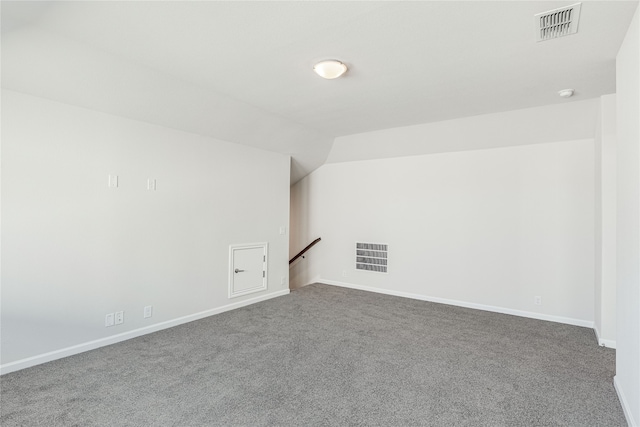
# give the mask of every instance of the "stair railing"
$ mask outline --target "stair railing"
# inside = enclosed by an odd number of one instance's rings
[[[304,254],[315,245],[322,240],[321,239],[320,236],[308,245],[291,259],[288,264],[291,264],[296,260],[301,257],[305,258],[304,257]]]

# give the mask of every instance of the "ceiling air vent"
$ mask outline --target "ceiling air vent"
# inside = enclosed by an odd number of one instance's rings
[[[360,243],[356,243],[356,269],[369,271],[387,273],[387,264],[388,244]]]
[[[543,41],[577,33],[581,4],[580,2],[572,5],[537,14],[534,17],[536,33],[536,41]]]

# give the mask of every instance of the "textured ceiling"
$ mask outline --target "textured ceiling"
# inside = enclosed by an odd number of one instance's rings
[[[283,2],[203,1],[185,2],[2,2],[2,87],[131,118],[293,155],[293,182],[324,162],[335,137],[401,126],[564,102],[556,91],[569,87],[576,89],[575,101],[615,92],[615,57],[638,2],[634,1],[584,1],[578,34],[537,44],[534,39],[533,14],[573,3],[569,2],[522,1],[366,2]],[[338,58],[351,67],[345,77],[327,82],[310,71],[316,60]]]

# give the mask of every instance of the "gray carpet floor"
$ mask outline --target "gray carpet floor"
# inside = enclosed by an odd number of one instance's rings
[[[315,284],[281,297],[0,377],[1,426],[469,426],[623,426],[627,424],[612,384],[616,351],[598,346],[591,329]]]

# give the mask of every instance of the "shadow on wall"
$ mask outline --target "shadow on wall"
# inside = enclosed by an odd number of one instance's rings
[[[309,179],[307,178],[292,186],[290,190],[290,230],[289,259],[291,259],[302,250],[310,243],[309,236],[309,231],[310,216],[309,207],[310,203],[309,196]],[[290,288],[295,289],[303,286],[309,283],[308,262],[308,258],[309,254],[307,253],[304,258],[300,257],[291,264],[290,263],[289,278]]]
[[[290,284],[290,289],[298,289],[310,283],[306,280],[307,264],[307,259],[301,257],[292,264],[290,266],[289,276]]]

